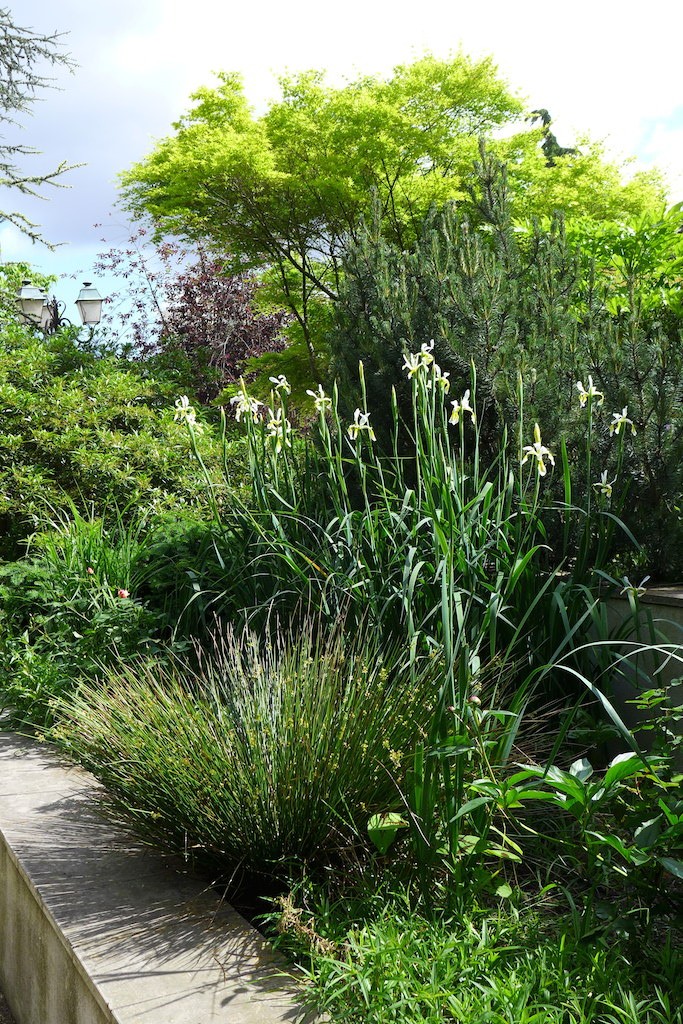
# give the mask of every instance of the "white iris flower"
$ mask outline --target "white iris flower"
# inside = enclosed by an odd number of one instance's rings
[[[476,413],[470,403],[470,389],[467,389],[459,402],[455,400],[451,402],[452,411],[448,421],[455,426],[459,423],[461,415],[469,412],[472,424],[476,424]]]
[[[583,382],[579,381],[575,384],[579,392],[579,397],[581,408],[585,407],[589,400],[597,399],[597,405],[602,406],[604,399],[604,394],[595,387],[591,376],[589,374],[588,381],[588,387],[584,388]]]
[[[369,422],[369,412],[362,412],[358,407],[354,413],[354,422],[348,426],[348,434],[351,439],[357,439],[361,432],[366,431],[370,439],[374,441],[376,437],[373,429]]]
[[[307,389],[306,394],[313,398],[315,406],[316,412],[324,412],[327,408],[331,406],[332,402],[331,398],[326,395],[321,384],[319,384],[317,391]]]
[[[291,441],[289,435],[291,431],[291,424],[289,420],[283,417],[282,409],[278,409],[275,413],[273,410],[268,410],[269,419],[267,424],[268,436],[275,441],[275,451],[278,455],[282,450],[283,446],[291,447]]]
[[[612,413],[613,421],[610,425],[610,435],[614,434],[619,435],[622,426],[630,426],[632,435],[636,436],[636,429],[632,420],[627,417],[628,408],[624,407],[621,413],[615,412]]]
[[[607,481],[607,469],[601,473],[600,481],[593,484],[593,488],[601,494],[605,495],[606,497],[611,498],[613,485],[616,481],[616,477],[613,481]]]
[[[193,406],[190,404],[188,396],[183,395],[174,402],[176,411],[174,415],[174,420],[180,423],[184,423],[191,428],[197,433],[201,433],[203,429],[201,425],[196,420],[196,412]]]
[[[522,460],[522,466],[526,463],[530,457],[536,461],[536,466],[539,476],[543,477],[547,473],[545,462],[546,458],[554,467],[555,463],[554,456],[546,446],[542,444],[539,425],[536,423],[534,429],[534,444],[523,447],[524,456]]]
[[[281,375],[269,377],[269,381],[273,384],[276,391],[284,391],[287,395],[291,395],[291,387],[285,375]]]

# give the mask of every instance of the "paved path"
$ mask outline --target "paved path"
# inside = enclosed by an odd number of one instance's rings
[[[291,970],[271,946],[226,903],[220,903],[205,883],[170,870],[168,862],[101,814],[102,791],[93,778],[44,746],[15,735],[0,732],[0,842],[6,849],[7,883],[0,886],[0,943],[12,953],[12,996],[25,1024],[52,1024],[70,1018],[69,1007],[78,999],[84,1011],[78,1019],[135,1024],[290,1024],[301,1019],[300,988],[284,975]],[[7,914],[8,906],[23,909]],[[2,976],[11,977],[9,966]]]

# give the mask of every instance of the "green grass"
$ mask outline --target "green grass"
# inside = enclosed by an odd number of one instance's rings
[[[297,952],[305,970],[308,1002],[331,1020],[353,1024],[439,1024],[450,1021],[460,1024],[679,1024],[683,1019],[683,983],[680,958],[670,941],[641,948],[620,939],[583,941],[566,929],[560,906],[547,898],[523,911],[491,907],[456,919],[424,918],[412,912],[406,900],[368,901],[366,920],[349,919],[342,909],[320,904],[320,918],[308,912],[302,914],[287,901],[280,923],[280,944]]]

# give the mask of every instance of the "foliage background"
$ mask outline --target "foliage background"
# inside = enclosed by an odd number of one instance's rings
[[[83,512],[92,505],[101,512],[109,504],[121,509],[141,500],[162,506],[200,499],[206,488],[197,466],[192,462],[186,433],[173,418],[178,386],[173,374],[155,376],[148,366],[85,350],[68,329],[45,340],[18,324],[9,324],[0,330],[0,400],[4,414],[0,439],[0,523],[4,557],[18,554],[18,544],[32,532],[35,517],[51,505],[60,508],[67,497]],[[207,426],[207,461],[218,458],[220,447]]]

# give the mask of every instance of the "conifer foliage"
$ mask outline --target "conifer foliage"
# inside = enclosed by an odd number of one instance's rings
[[[683,352],[681,343],[683,239],[678,232],[680,210],[654,212],[621,224],[552,221],[524,223],[513,219],[505,169],[484,152],[470,203],[430,211],[416,244],[404,250],[383,237],[375,220],[350,244],[337,312],[337,328],[331,339],[332,363],[348,413],[360,399],[352,384],[360,359],[364,363],[368,402],[379,438],[390,439],[389,423],[381,419],[381,396],[392,385],[405,415],[410,401],[402,370],[405,354],[434,339],[437,362],[449,375],[456,395],[466,388],[471,364],[476,368],[483,437],[497,443],[501,423],[543,424],[544,436],[565,439],[570,457],[578,459],[584,444],[585,420],[581,415],[577,383],[591,378],[604,398],[595,424],[600,438],[601,472],[614,476],[614,446],[610,444],[610,415],[627,416],[635,428],[628,441],[629,499],[622,516],[645,545],[642,569],[660,578],[675,578],[683,573]],[[578,482],[583,492],[600,486],[596,477]],[[521,382],[525,404],[519,401]],[[514,428],[509,443],[517,443]]]
[[[52,85],[51,79],[39,70],[42,65],[71,67],[71,61],[61,48],[61,40],[58,33],[45,33],[17,25],[10,8],[0,8],[0,127],[17,125],[19,116],[28,112],[38,93]],[[24,158],[38,155],[33,147],[6,141],[4,134],[0,141],[0,187],[13,189],[26,195],[37,196],[41,186],[46,184],[59,185],[57,179],[70,167],[63,161],[55,170],[34,174],[26,173],[21,165]],[[36,242],[40,237],[36,225],[21,213],[0,210],[0,221],[8,221]]]

